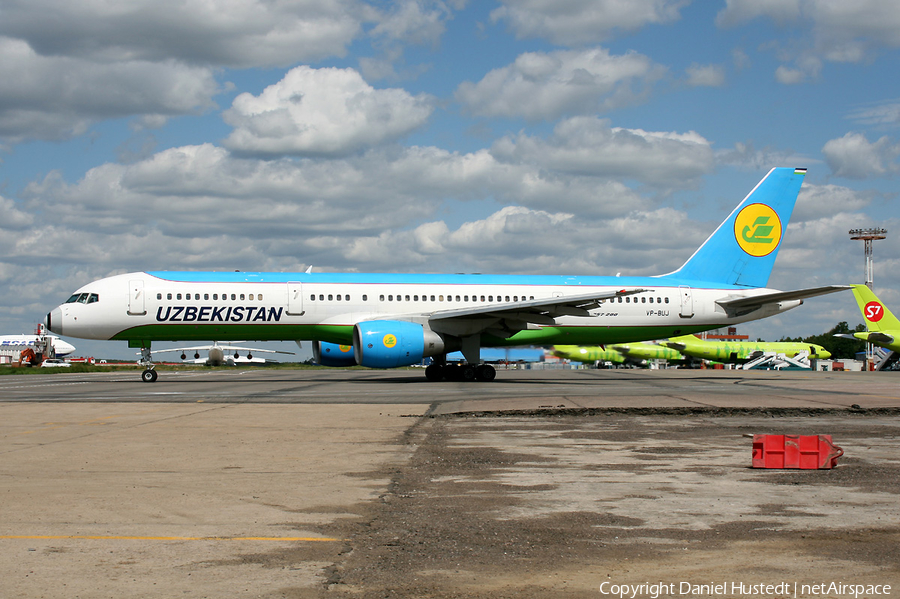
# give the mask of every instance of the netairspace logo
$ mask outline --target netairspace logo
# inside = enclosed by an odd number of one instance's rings
[[[601,594],[623,598],[636,599],[640,597],[648,597],[654,599],[661,597],[679,596],[760,597],[768,596],[785,597],[807,597],[824,596],[853,597],[857,599],[862,597],[891,596],[891,585],[864,584],[849,584],[841,582],[825,582],[810,584],[791,582],[782,582],[774,584],[735,582],[710,583],[698,584],[683,581],[670,583],[617,584],[608,581],[601,584],[599,590]]]

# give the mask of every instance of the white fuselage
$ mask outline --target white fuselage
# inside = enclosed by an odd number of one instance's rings
[[[93,339],[162,340],[218,339],[289,340],[311,339],[342,343],[350,340],[348,329],[358,322],[381,319],[428,323],[431,316],[447,311],[482,310],[470,319],[430,320],[430,327],[438,333],[466,336],[468,321],[479,331],[492,315],[483,310],[494,306],[508,310],[517,303],[628,288],[647,289],[639,294],[604,301],[585,316],[558,315],[544,324],[533,325],[496,345],[539,343],[598,342],[660,338],[657,332],[640,333],[639,329],[666,330],[666,336],[715,328],[769,316],[797,306],[800,301],[774,303],[740,316],[728,314],[715,300],[771,293],[770,289],[717,289],[662,285],[663,280],[651,278],[490,276],[486,275],[386,275],[379,283],[377,275],[332,274],[222,273],[220,281],[215,273],[179,273],[171,279],[147,273],[129,273],[96,281],[78,290],[71,299],[48,314],[48,325],[56,334]]]

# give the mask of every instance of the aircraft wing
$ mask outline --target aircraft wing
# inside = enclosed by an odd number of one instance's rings
[[[541,325],[555,325],[554,317],[565,316],[591,316],[589,310],[599,307],[602,301],[617,297],[642,293],[650,290],[641,288],[573,295],[530,301],[497,303],[492,305],[437,311],[429,317],[430,322],[463,319],[487,319],[510,320]]]
[[[822,287],[802,289],[793,291],[769,293],[747,297],[717,300],[716,303],[723,307],[726,311],[745,312],[751,311],[767,304],[798,300],[841,291],[852,288],[848,285],[831,285]]]
[[[186,347],[180,348],[154,349],[153,353],[177,352],[196,351],[207,351],[213,349],[220,349],[224,351],[232,350],[241,351],[249,351],[255,353],[274,353],[294,355],[294,353],[290,352],[275,350],[270,350],[258,348],[241,347],[230,345],[206,345],[202,346]]]
[[[833,336],[844,338],[867,341],[879,345],[890,345],[894,343],[896,338],[895,336],[882,332],[860,332],[855,334],[836,334]]]

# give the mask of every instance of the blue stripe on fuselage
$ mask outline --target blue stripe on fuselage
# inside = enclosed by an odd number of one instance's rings
[[[682,281],[669,277],[663,280],[655,277],[564,276],[542,275],[446,274],[355,273],[290,273],[268,272],[211,272],[189,271],[153,271],[146,274],[165,281],[189,283],[286,283],[290,282],[336,284],[410,284],[433,285],[493,285],[546,286],[604,286],[625,288],[642,287],[649,288],[687,286],[700,289],[708,288],[723,289],[746,289],[746,287],[727,285],[717,285],[700,281]]]

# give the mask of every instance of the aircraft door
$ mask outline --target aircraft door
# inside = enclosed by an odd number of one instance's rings
[[[686,286],[680,286],[679,288],[681,301],[680,312],[681,317],[689,318],[694,315],[693,308],[692,292],[690,287]]]
[[[129,294],[128,315],[145,315],[146,312],[143,280],[131,280],[129,283]]]
[[[298,282],[288,282],[288,299],[287,314],[292,315],[302,315],[305,313],[303,309],[302,287],[302,283]]]

